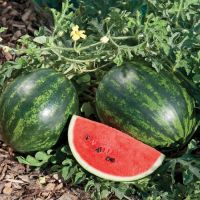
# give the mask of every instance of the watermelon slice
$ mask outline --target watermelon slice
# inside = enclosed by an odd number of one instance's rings
[[[117,181],[131,181],[139,179],[144,177],[152,173],[161,165],[164,158],[163,154],[151,147],[141,142],[118,130],[110,127],[101,123],[95,122],[79,116],[73,115],[69,125],[68,136],[69,145],[73,155],[79,164],[88,171],[93,174],[99,177],[110,180]]]

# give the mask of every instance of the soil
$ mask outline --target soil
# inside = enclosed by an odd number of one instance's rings
[[[67,184],[56,174],[47,174],[43,172],[35,170],[32,170],[27,166],[20,164],[16,161],[15,156],[11,149],[2,142],[0,142],[0,199],[3,200],[80,200],[88,200],[90,199],[89,195],[79,188],[74,188]]]
[[[86,193],[80,188],[74,188],[68,184],[67,184],[56,174],[47,174],[43,172],[35,170],[32,170],[27,166],[20,164],[16,161],[15,156],[11,148],[9,148],[5,143],[4,144],[0,136],[0,199],[3,200],[69,200],[86,200],[90,199],[90,195]],[[38,29],[38,24],[44,23],[43,19],[36,14],[34,10],[33,6],[30,1],[26,0],[0,0],[0,27],[7,27],[7,32],[0,34],[0,38],[3,40],[0,42],[8,46],[13,47],[17,45],[17,41],[21,36],[26,34],[33,35],[34,31]],[[0,64],[6,61],[14,59],[11,54],[7,53],[0,49]]]

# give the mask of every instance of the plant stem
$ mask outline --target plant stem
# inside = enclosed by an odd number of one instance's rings
[[[184,1],[185,0],[181,0],[179,6],[178,12],[176,16],[176,24],[178,27],[178,22],[183,5]]]
[[[98,42],[93,44],[80,48],[79,51],[85,50],[99,45],[103,43],[100,42]]]
[[[86,46],[83,47],[78,49],[74,47],[72,48],[62,47],[56,46],[52,46],[44,48],[41,49],[44,50],[49,50],[56,49],[64,51],[70,51],[71,52],[76,51],[77,52],[78,51],[79,52],[83,50],[90,49],[91,48],[99,45],[103,43],[100,42],[99,42]]]
[[[135,49],[139,46],[143,45],[143,43],[133,46],[123,45],[119,45],[114,41],[112,37],[109,37],[109,39],[113,45],[119,49],[119,50],[122,49],[134,50]]]
[[[57,52],[53,49],[51,49],[53,53],[57,55],[59,57],[63,57],[61,58],[69,62],[80,63],[93,62],[96,60],[94,59],[87,59],[83,60],[79,59],[73,59],[65,57]]]
[[[94,59],[84,59],[86,60],[76,59],[67,58],[63,56],[62,55],[63,59],[65,59],[67,61],[71,62],[80,63],[93,62],[96,60]]]
[[[110,63],[103,65],[97,68],[89,70],[84,70],[84,72],[93,72],[101,69],[107,67]]]
[[[113,37],[109,37],[109,39],[113,45],[119,49],[119,45],[111,38]]]
[[[102,44],[102,42],[97,42],[93,44],[92,44],[79,48],[74,48],[76,47],[72,48],[62,47],[56,46],[52,46],[44,48],[42,49],[44,50],[48,50],[57,49],[65,51],[69,51],[71,52],[75,50],[77,52],[83,51],[84,50],[89,49],[93,47],[95,47]],[[117,37],[110,37],[108,38],[112,40],[110,41],[114,44],[115,44],[116,47],[119,47],[119,45],[116,45],[118,44],[114,42],[113,39],[116,40],[121,40],[132,39],[136,39],[136,37],[132,36],[121,36]],[[132,47],[125,46],[125,45],[122,47],[126,48],[130,48]],[[74,46],[76,46],[75,44]]]
[[[117,37],[111,37],[115,40],[122,40],[133,39],[137,40],[137,38],[133,36],[121,36]]]

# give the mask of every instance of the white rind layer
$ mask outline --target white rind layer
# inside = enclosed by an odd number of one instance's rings
[[[73,115],[71,120],[70,123],[68,131],[68,139],[69,145],[73,155],[79,164],[86,170],[92,174],[93,174],[101,178],[114,181],[132,181],[140,179],[149,175],[155,171],[162,163],[165,157],[162,153],[154,163],[151,168],[144,172],[140,174],[133,176],[125,176],[127,177],[121,176],[116,176],[108,174],[98,170],[91,166],[86,162],[81,157],[77,152],[73,142],[73,131],[76,120],[79,116],[75,115]]]

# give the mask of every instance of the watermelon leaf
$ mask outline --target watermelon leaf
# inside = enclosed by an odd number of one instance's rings
[[[8,29],[4,27],[0,27],[0,33],[2,33],[6,31]]]
[[[35,158],[29,155],[26,157],[26,161],[32,166],[34,166],[38,167],[42,165],[43,165],[44,162],[42,160],[41,162]]]
[[[65,181],[69,178],[68,174],[69,175],[70,166],[66,166],[62,168],[61,173],[62,176]]]
[[[56,164],[55,163],[52,167],[51,165],[50,172],[57,172],[55,173],[61,172],[61,166]],[[61,175],[62,175],[62,174],[61,173]]]
[[[85,191],[87,192],[93,188],[94,186],[95,188],[95,181],[93,180],[89,180],[86,184],[84,188]]]
[[[47,41],[47,37],[45,36],[39,36],[37,37],[36,37],[32,40],[35,42],[39,44],[45,44]]]
[[[27,165],[31,165],[30,164],[23,156],[18,156],[16,157],[19,163]]]
[[[66,165],[71,166],[74,164],[74,161],[70,159],[65,159],[62,163],[62,165]]]
[[[91,104],[90,102],[86,102],[82,104],[84,105],[81,106],[81,112],[84,113],[85,116],[88,117],[95,113],[94,108]]]
[[[68,146],[64,145],[66,146],[63,146],[60,150],[61,152],[67,155],[71,155],[71,151],[70,151]],[[58,151],[59,153],[59,150]]]
[[[35,158],[38,160],[40,160],[44,162],[46,161],[47,163],[48,159],[52,156],[47,154],[47,153],[40,151],[35,154]]]
[[[77,184],[77,185],[81,183],[85,180],[86,176],[87,175],[83,172],[80,172],[76,173],[73,184]]]
[[[105,189],[101,191],[101,198],[104,199],[108,198],[108,196],[112,193],[107,189]]]
[[[52,157],[51,155],[50,161],[52,164],[56,164],[57,163],[57,159],[55,155],[53,155]]]
[[[115,196],[119,198],[119,199],[123,199],[125,196],[125,195],[129,188],[129,185],[127,184],[120,183],[119,185],[115,185],[115,187],[113,187],[110,189],[114,192]],[[125,199],[129,199],[131,198],[127,198]]]
[[[76,79],[76,81],[78,84],[89,83],[91,79],[91,78],[90,74],[84,74],[81,76],[77,78],[79,79]]]
[[[192,182],[194,178],[194,175],[188,170],[187,170],[183,172],[183,183],[186,185]]]
[[[197,159],[195,163],[195,161],[189,161],[189,162],[184,160],[180,160],[180,158],[178,161],[183,167],[188,169],[189,173],[190,172],[199,179],[200,179],[200,172],[199,168],[200,164],[200,158],[198,162]],[[198,167],[194,166],[194,164],[197,164]]]
[[[77,168],[77,166],[64,166],[62,169],[62,176],[65,181],[69,181],[67,180],[74,178],[72,177],[76,174]]]

